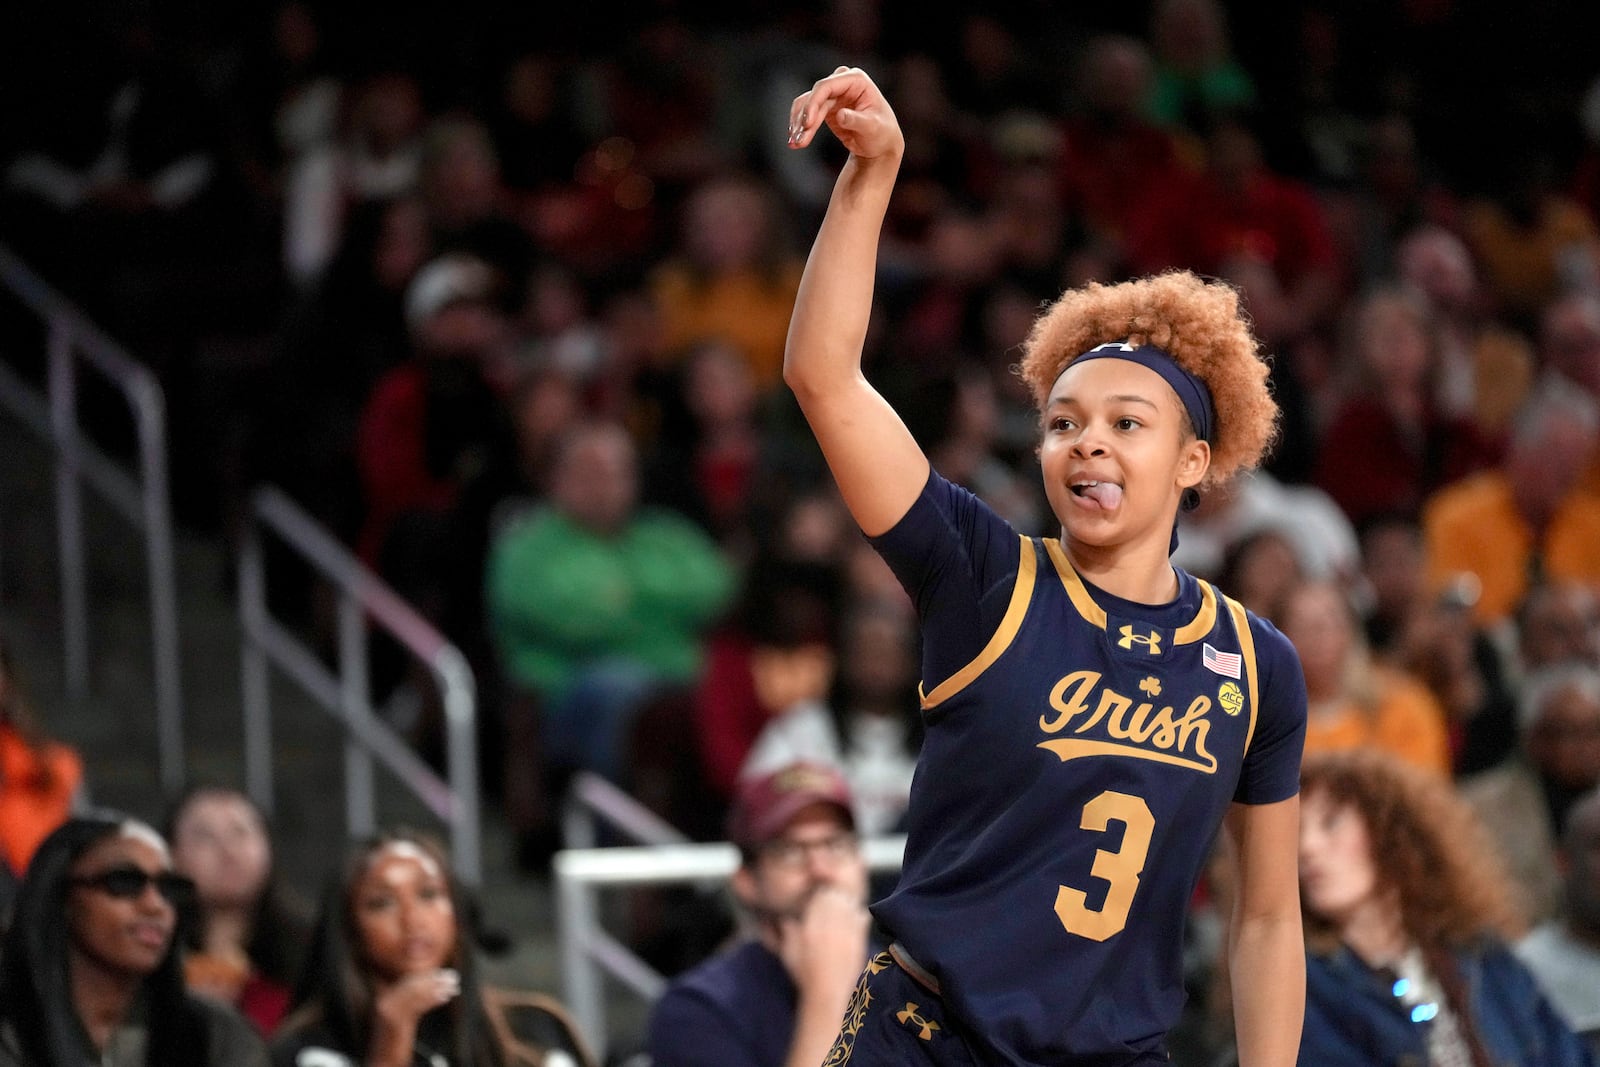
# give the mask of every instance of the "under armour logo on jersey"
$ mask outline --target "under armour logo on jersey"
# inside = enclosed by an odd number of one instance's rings
[[[941,1029],[940,1025],[935,1021],[924,1019],[919,1013],[919,1005],[908,1001],[905,1009],[897,1013],[896,1017],[901,1024],[920,1027],[919,1038],[925,1041],[931,1041],[933,1033]]]
[[[1147,634],[1136,634],[1132,625],[1123,625],[1120,630],[1120,637],[1116,644],[1122,649],[1129,650],[1136,644],[1144,646],[1151,655],[1161,655],[1161,635],[1159,631],[1152,630]]]

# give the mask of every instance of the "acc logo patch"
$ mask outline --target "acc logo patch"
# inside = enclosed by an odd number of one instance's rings
[[[1244,697],[1240,687],[1234,682],[1228,681],[1223,683],[1218,692],[1218,703],[1229,716],[1237,716],[1244,708]]]

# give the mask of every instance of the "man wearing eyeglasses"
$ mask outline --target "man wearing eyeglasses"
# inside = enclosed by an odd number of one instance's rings
[[[817,1067],[829,1050],[867,957],[870,917],[866,909],[867,869],[857,840],[850,789],[836,770],[812,763],[797,763],[741,783],[729,816],[729,836],[742,855],[729,887],[746,918],[747,938],[678,977],[655,1005],[649,1024],[648,1050],[655,1067]]]

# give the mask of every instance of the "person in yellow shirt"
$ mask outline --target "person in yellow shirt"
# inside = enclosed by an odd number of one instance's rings
[[[1373,662],[1351,606],[1340,589],[1330,582],[1306,582],[1293,589],[1285,599],[1281,615],[1282,628],[1300,656],[1308,694],[1308,718],[1305,754],[1360,748],[1384,749],[1410,764],[1445,775],[1451,772],[1451,755],[1444,711],[1428,689],[1419,681],[1405,672]]]
[[[803,264],[780,241],[771,195],[765,187],[749,178],[729,177],[710,180],[691,195],[683,211],[683,245],[680,254],[664,263],[651,280],[651,291],[662,318],[663,342],[669,351],[683,353],[698,342],[716,339],[731,344],[745,356],[763,392],[778,384],[791,314]]]
[[[1424,504],[1423,519],[1429,588],[1440,590],[1471,574],[1480,588],[1473,616],[1480,626],[1491,627],[1508,619],[1532,583],[1548,578],[1600,583],[1600,495],[1585,488],[1581,481],[1588,458],[1600,442],[1600,406],[1575,386],[1552,379],[1536,392],[1518,416],[1507,458],[1498,469],[1474,475],[1440,489]]]

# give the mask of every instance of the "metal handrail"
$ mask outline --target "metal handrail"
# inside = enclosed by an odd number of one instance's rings
[[[100,331],[78,308],[40,278],[5,246],[0,244],[0,282],[47,324],[47,386],[44,395],[7,368],[0,367],[0,402],[56,451],[56,502],[61,574],[65,688],[69,700],[80,705],[88,699],[90,686],[87,590],[80,484],[94,488],[129,523],[144,534],[148,573],[159,774],[163,789],[170,795],[181,789],[185,779],[183,723],[173,532],[167,473],[165,396],[155,374]],[[77,424],[77,365],[80,358],[120,391],[134,415],[138,450],[138,476],[131,475],[98,448]]]
[[[254,492],[239,560],[239,607],[243,649],[242,672],[246,790],[267,813],[274,810],[269,666],[277,665],[345,728],[346,813],[349,833],[366,837],[376,829],[373,766],[375,756],[450,829],[453,867],[465,884],[479,886],[482,866],[479,807],[475,677],[463,653],[281,490],[269,485]],[[368,620],[386,631],[429,669],[442,695],[446,725],[446,782],[374,713],[369,696]],[[272,617],[267,602],[261,530],[272,531],[338,591],[338,659],[336,672],[323,663],[309,645]]]
[[[628,843],[648,845],[689,844],[690,838],[615,784],[592,771],[579,771],[573,777],[563,802],[562,823],[562,841],[568,849],[594,848],[600,845],[599,830],[602,823],[621,833]]]
[[[730,843],[572,849],[558,851],[553,858],[564,1001],[589,1042],[604,1056],[606,1040],[606,1010],[602,978],[608,974],[645,1001],[655,1000],[667,986],[667,979],[606,931],[600,923],[598,893],[607,888],[713,883],[724,884],[738,867],[740,854]],[[905,836],[864,839],[861,846],[869,871],[898,871],[904,858]]]

